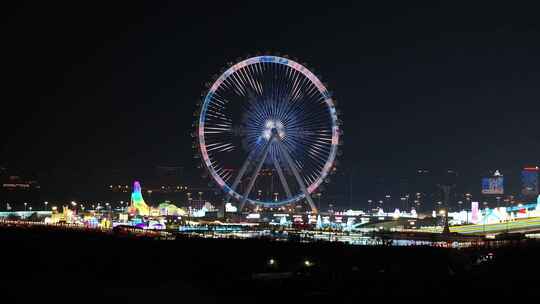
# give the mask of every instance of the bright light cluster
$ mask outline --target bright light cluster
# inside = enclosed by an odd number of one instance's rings
[[[266,121],[262,136],[267,140],[271,139],[272,131],[274,128],[277,132],[278,135],[282,140],[285,136],[285,130],[283,125],[281,121],[277,120],[271,120],[271,119]]]

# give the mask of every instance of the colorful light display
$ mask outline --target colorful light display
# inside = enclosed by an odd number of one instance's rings
[[[471,209],[472,213],[471,220],[472,223],[478,223],[479,219],[479,209],[478,207],[479,203],[477,202],[472,202],[471,205]]]
[[[135,213],[142,216],[148,216],[150,213],[150,208],[145,202],[142,196],[140,183],[138,181],[134,181],[133,190],[133,191],[131,195],[131,200],[130,213]]]
[[[165,216],[183,216],[187,215],[187,213],[184,209],[180,208],[179,208],[173,204],[166,202],[159,204],[158,208],[160,212],[160,215]]]

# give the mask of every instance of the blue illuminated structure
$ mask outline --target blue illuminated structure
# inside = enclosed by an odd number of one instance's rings
[[[523,204],[519,206],[517,206],[507,207],[506,210],[507,212],[523,210],[524,209],[528,210],[532,210],[536,209],[539,203],[526,203],[528,204]]]
[[[239,202],[237,211],[241,211],[246,203],[271,207],[281,206],[307,200],[313,212],[318,212],[311,196],[335,169],[335,163],[341,131],[334,100],[320,79],[303,65],[288,58],[273,56],[259,56],[246,59],[231,66],[211,83],[201,105],[196,134],[197,142],[204,165],[217,185],[227,194],[227,199],[234,198]],[[259,192],[252,191],[262,172],[269,172],[278,176],[279,182],[276,187],[280,187],[272,199],[262,198]]]

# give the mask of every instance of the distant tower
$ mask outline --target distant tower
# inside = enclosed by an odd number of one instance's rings
[[[443,234],[449,234],[450,232],[449,227],[448,216],[449,210],[448,205],[449,207],[449,201],[450,193],[451,189],[455,187],[455,185],[438,185],[439,189],[440,187],[443,192],[444,196],[445,213],[444,211],[444,223]]]
[[[133,187],[133,191],[131,195],[131,200],[130,213],[135,213],[135,212],[139,215],[144,216],[148,216],[150,213],[150,208],[145,202],[142,196],[140,183],[137,181],[135,181]]]

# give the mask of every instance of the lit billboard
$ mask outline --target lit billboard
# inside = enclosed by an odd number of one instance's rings
[[[495,195],[500,194],[504,194],[504,180],[502,176],[495,176],[497,177],[492,177],[482,178],[482,194]]]

